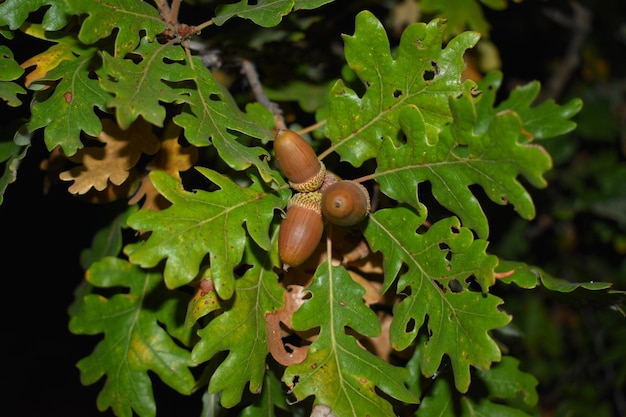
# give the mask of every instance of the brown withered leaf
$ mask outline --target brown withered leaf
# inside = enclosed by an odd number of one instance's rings
[[[198,157],[198,150],[195,146],[184,147],[179,144],[179,139],[182,129],[170,121],[166,126],[162,135],[161,143],[161,147],[147,167],[148,170],[161,170],[166,172],[180,180],[180,172],[184,172],[194,166]],[[146,209],[159,210],[166,208],[169,204],[156,190],[153,185],[147,174],[143,179],[139,188],[133,197],[129,200],[129,204],[135,204],[145,197],[142,208]]]
[[[120,129],[116,123],[109,119],[102,119],[103,129],[96,139],[106,146],[94,146],[82,148],[75,154],[68,158],[79,165],[67,171],[60,172],[59,178],[63,181],[75,181],[69,188],[69,193],[83,195],[93,188],[98,191],[102,191],[106,189],[109,183],[118,186],[124,183],[129,178],[129,170],[134,167],[144,153],[151,155],[159,150],[160,142],[152,130],[152,125],[141,119],[136,120],[127,130]]]
[[[303,298],[306,294],[304,286],[294,285],[290,285],[284,295],[284,307],[271,313],[267,313],[265,318],[268,349],[270,353],[278,363],[287,366],[296,363],[300,363],[305,359],[307,352],[307,347],[298,347],[288,343],[283,343],[283,338],[291,334],[282,328],[281,322],[285,325],[287,329],[292,329],[291,318],[301,305],[305,302]]]

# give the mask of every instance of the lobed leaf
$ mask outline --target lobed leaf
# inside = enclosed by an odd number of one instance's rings
[[[18,79],[24,71],[17,63],[14,59],[12,51],[6,46],[0,44],[0,99],[4,100],[9,106],[16,107],[21,105],[21,101],[17,97],[18,94],[24,94],[27,92],[22,87],[13,81]]]
[[[219,26],[223,25],[226,21],[236,16],[242,18],[251,20],[256,24],[263,27],[273,27],[280,23],[284,15],[289,14],[294,6],[294,0],[259,0],[251,3],[247,0],[240,0],[238,3],[226,4],[218,6],[215,11],[216,15],[213,19],[214,23]]]
[[[503,301],[485,291],[494,283],[494,270],[498,259],[485,253],[487,242],[483,240],[475,240],[470,229],[461,227],[457,219],[450,217],[435,223],[424,233],[416,233],[417,228],[423,223],[425,216],[420,216],[408,208],[400,206],[395,208],[380,210],[370,216],[364,234],[372,250],[381,252],[383,256],[384,278],[384,288],[388,288],[398,275],[397,293],[404,296],[401,302],[394,306],[394,318],[390,330],[390,339],[393,347],[398,350],[406,349],[415,339],[420,329],[425,325],[429,335],[422,357],[422,372],[428,377],[435,373],[444,355],[448,355],[453,367],[457,389],[463,393],[468,389],[470,381],[470,365],[484,369],[489,368],[491,362],[500,360],[500,350],[488,333],[492,329],[503,327],[511,318],[497,308]],[[473,278],[479,283],[484,293],[471,291],[469,287]],[[408,269],[400,275],[403,264]]]
[[[263,385],[263,381],[266,376],[266,365],[265,361],[268,351],[265,318],[265,314],[282,306],[284,290],[278,284],[278,277],[272,269],[280,264],[265,251],[251,245],[246,250],[245,263],[251,267],[235,282],[236,294],[231,301],[220,301],[224,312],[215,318],[205,327],[197,332],[201,339],[193,348],[192,357],[196,363],[206,362],[221,351],[228,351],[228,354],[212,375],[209,384],[209,393],[221,393],[221,404],[225,407],[233,407],[241,401],[244,388],[248,383],[250,392],[259,394]]]
[[[468,0],[422,0],[420,3],[420,8],[422,12],[429,15],[433,15],[437,18],[445,18],[448,23],[448,31],[453,34],[459,33],[468,29],[478,31],[484,38],[488,38],[491,27],[484,15],[482,3],[493,9],[500,10],[507,8],[507,0]]]
[[[83,147],[80,137],[82,132],[95,137],[103,130],[99,117],[95,114],[94,107],[104,111],[109,97],[99,86],[98,82],[93,76],[92,68],[97,57],[95,48],[76,49],[72,50],[81,54],[77,57],[62,61],[47,71],[44,76],[33,81],[30,88],[41,88],[53,82],[52,91],[44,88],[36,93],[31,104],[32,114],[28,129],[32,132],[40,128],[44,128],[44,140],[49,151],[59,146],[67,156],[72,156],[78,149]]]
[[[97,294],[87,294],[76,300],[71,309],[70,331],[76,334],[104,334],[104,338],[96,347],[91,355],[80,360],[77,365],[81,373],[81,382],[85,385],[92,385],[106,375],[106,379],[97,400],[98,410],[103,411],[110,407],[117,416],[132,417],[133,411],[142,416],[156,416],[156,409],[149,372],[154,372],[164,382],[181,393],[190,394],[194,386],[194,378],[189,369],[193,364],[189,352],[172,339],[170,332],[178,332],[167,319],[176,316],[175,310],[179,307],[179,300],[170,293],[165,302],[155,303],[152,298],[159,289],[162,278],[159,273],[148,273],[118,258],[107,257],[92,264],[86,275],[87,281],[96,287],[105,288],[123,287],[129,289],[128,293],[118,293],[108,298]],[[159,323],[170,324],[166,331]]]
[[[385,137],[396,142],[400,132],[399,114],[407,106],[419,109],[429,130],[434,134],[453,119],[447,102],[449,97],[471,88],[472,83],[461,84],[461,74],[465,67],[463,56],[465,50],[475,45],[479,37],[477,33],[466,32],[454,38],[442,49],[445,30],[445,21],[436,20],[427,24],[417,23],[410,26],[403,32],[395,59],[392,55],[384,27],[370,11],[364,11],[357,14],[354,36],[344,36],[346,61],[365,86],[365,92],[360,98],[356,92],[339,81],[331,88],[329,99],[329,112],[326,128],[326,134],[333,144],[333,149],[345,160],[358,167],[366,160],[376,157],[381,142]]]
[[[80,41],[86,44],[93,44],[114,34],[115,39],[114,56],[122,58],[128,53],[136,49],[140,42],[140,35],[151,41],[155,39],[155,36],[165,30],[166,25],[156,9],[144,0],[112,0],[93,2],[86,2],[82,0],[64,0],[69,6],[74,15],[88,15],[82,22],[78,37]]]
[[[503,356],[502,360],[494,365],[489,369],[477,371],[474,376],[479,382],[476,390],[471,390],[466,394],[461,394],[457,391],[450,388],[452,384],[446,361],[432,378],[426,379],[420,375],[420,365],[424,350],[425,334],[421,334],[415,349],[406,366],[411,371],[411,375],[407,382],[412,392],[424,396],[415,417],[438,415],[454,417],[483,415],[487,416],[502,415],[525,416],[534,415],[533,411],[538,402],[537,386],[538,382],[534,376],[520,370],[518,360],[509,356]]]
[[[4,194],[9,184],[13,183],[17,178],[18,170],[22,160],[26,157],[28,150],[30,146],[20,144],[15,141],[0,141],[0,162],[2,169],[0,172],[0,206],[4,200]],[[16,137],[24,134],[18,130],[15,134]],[[0,129],[0,133],[4,133],[4,128]]]
[[[531,134],[533,139],[545,139],[562,135],[568,133],[576,128],[576,123],[570,120],[582,109],[582,100],[576,98],[563,105],[558,105],[551,99],[545,100],[538,104],[536,103],[540,90],[540,85],[537,80],[524,85],[518,86],[512,90],[508,97],[498,105],[494,107],[497,93],[501,85],[503,74],[497,70],[488,74],[477,84],[482,96],[481,101],[477,103],[477,131],[481,130],[481,126],[487,126],[495,115],[507,111],[513,111],[518,114],[522,122],[523,130]]]
[[[28,18],[30,14],[45,8],[42,20],[42,26],[49,31],[55,31],[63,28],[73,13],[65,0],[5,0],[0,6],[0,26],[7,26],[13,30],[18,29]]]
[[[189,90],[188,104],[184,107],[182,112],[174,117],[174,122],[185,129],[185,136],[190,143],[199,147],[213,144],[222,159],[235,170],[242,171],[253,165],[258,169],[260,174],[266,182],[273,178],[267,161],[269,154],[264,148],[248,146],[240,143],[233,131],[242,133],[265,142],[273,139],[274,135],[270,130],[255,122],[250,115],[241,111],[226,88],[217,82],[209,70],[203,66],[199,58],[193,58],[192,65],[195,70],[190,79],[194,81],[197,88]]]
[[[387,395],[404,402],[415,403],[419,400],[407,390],[402,381],[409,375],[406,369],[393,366],[359,346],[356,337],[346,333],[350,330],[363,336],[374,337],[381,333],[380,324],[375,313],[364,304],[365,289],[354,281],[346,270],[340,267],[334,267],[326,262],[319,266],[309,290],[312,297],[301,306],[291,319],[294,330],[307,330],[319,327],[319,335],[309,347],[306,359],[301,363],[288,366],[284,374],[284,381],[299,401],[315,395],[314,406],[326,407],[336,416],[354,416],[385,417],[393,415],[393,409],[388,400],[377,393],[378,388]]]
[[[136,246],[127,248],[131,262],[146,267],[153,267],[166,258],[164,277],[168,287],[173,288],[189,283],[198,273],[205,256],[210,255],[211,275],[219,296],[224,299],[230,299],[235,289],[234,269],[241,261],[247,238],[251,238],[263,249],[270,250],[269,227],[274,217],[274,210],[285,206],[289,195],[289,189],[276,193],[267,193],[255,178],[249,187],[240,186],[228,177],[206,168],[198,167],[199,172],[217,186],[218,190],[210,192],[199,190],[192,192],[185,191],[176,179],[161,171],[152,171],[150,177],[155,187],[173,205],[162,211],[141,210],[130,217],[127,223],[136,230],[152,231],[148,240]]]
[[[133,60],[112,56],[103,51],[103,69],[99,85],[106,91],[112,93],[115,97],[107,101],[107,106],[114,108],[117,121],[122,129],[126,129],[140,116],[153,125],[162,127],[166,113],[162,103],[174,103],[187,102],[189,98],[185,90],[175,88],[175,84],[193,78],[194,71],[184,64],[185,52],[180,46],[151,42],[144,36],[138,49],[132,53],[140,59],[137,63]]]
[[[433,196],[445,207],[458,216],[466,227],[473,228],[480,237],[487,237],[489,232],[488,221],[478,200],[469,187],[476,184],[481,186],[491,200],[499,204],[511,203],[522,217],[529,219],[534,217],[535,211],[531,196],[517,178],[523,175],[533,186],[542,187],[546,185],[543,175],[551,166],[550,156],[544,149],[538,146],[519,141],[521,122],[517,114],[510,111],[500,113],[494,117],[484,132],[478,134],[474,130],[477,115],[470,93],[449,99],[454,121],[441,131],[438,138],[431,138],[421,112],[409,107],[400,112],[399,122],[406,137],[406,144],[396,146],[391,139],[384,140],[378,155],[378,165],[375,176],[385,194],[419,209],[417,186],[426,181],[431,183]]]

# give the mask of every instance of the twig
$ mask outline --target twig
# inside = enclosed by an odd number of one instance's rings
[[[155,2],[159,11],[160,15],[163,19],[164,21],[168,22],[169,17],[171,12],[169,5],[168,5],[166,0],[155,0]]]
[[[251,61],[244,59],[241,60],[242,68],[242,72],[248,80],[252,91],[257,101],[262,105],[271,111],[274,116],[275,126],[278,129],[286,129],[286,124],[282,113],[282,109],[275,103],[270,100],[269,99],[264,91],[259,79],[258,74],[254,65]]]
[[[181,0],[172,0],[172,2],[170,10],[170,23],[175,24],[178,22],[178,16],[180,5]]]
[[[543,96],[547,98],[555,99],[559,97],[571,75],[580,63],[580,52],[584,42],[588,34],[591,30],[591,14],[589,10],[576,1],[571,1],[571,5],[573,12],[573,16],[568,16],[556,10],[545,10],[544,13],[555,22],[571,30],[572,34],[566,53],[559,68],[551,76],[547,81]]]

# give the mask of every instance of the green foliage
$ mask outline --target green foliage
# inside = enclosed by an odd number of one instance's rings
[[[284,43],[294,50],[308,20],[333,2],[325,0],[270,0],[230,2],[215,6],[210,20],[191,29],[177,20],[179,2],[112,1],[90,4],[78,0],[6,1],[0,4],[0,30],[8,41],[17,30],[46,47],[19,65],[10,47],[0,46],[0,96],[9,108],[25,108],[26,118],[2,131],[0,189],[3,194],[34,141],[41,141],[49,153],[50,174],[83,185],[70,189],[86,200],[129,203],[81,254],[86,275],[69,310],[71,333],[102,336],[92,353],[77,363],[84,386],[105,380],[96,403],[101,412],[110,408],[117,416],[157,416],[151,375],[184,396],[203,389],[205,416],[232,410],[242,416],[290,414],[336,416],[537,415],[538,379],[509,350],[507,337],[517,324],[515,292],[540,288],[582,302],[592,299],[605,307],[622,305],[625,295],[603,280],[565,281],[523,260],[498,256],[489,248],[493,206],[511,205],[523,222],[534,219],[537,212],[532,190],[546,187],[554,161],[546,145],[573,131],[583,101],[573,97],[561,106],[551,99],[539,102],[540,82],[521,84],[500,100],[503,74],[494,70],[478,80],[465,79],[466,57],[489,29],[478,2],[420,2],[433,19],[408,25],[396,41],[374,11],[357,10],[353,34],[343,34],[344,78],[312,76],[296,79],[308,70],[294,68],[285,90],[267,88],[249,74],[244,88],[231,85],[217,64],[204,65],[201,47],[190,48],[189,41],[211,43],[199,31],[220,35],[233,26],[246,33],[270,29],[292,31]],[[319,122],[304,134],[330,170],[350,180],[356,171],[372,195],[373,210],[364,221],[347,230],[327,224],[325,236],[314,255],[301,267],[283,269],[278,252],[278,235],[292,191],[274,163],[273,137],[290,120],[266,94],[292,110],[294,131],[302,120]],[[598,197],[584,205],[621,222],[622,201],[602,200],[620,185],[612,176]],[[240,69],[250,42],[230,64]],[[482,1],[492,9],[506,8],[503,1]]]

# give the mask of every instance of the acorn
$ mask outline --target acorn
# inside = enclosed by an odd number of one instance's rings
[[[371,207],[369,194],[366,188],[359,183],[347,180],[340,180],[324,188],[321,199],[321,210],[325,219],[334,224],[341,226],[350,226],[358,223],[364,219],[368,214]]]
[[[277,133],[274,140],[274,150],[277,164],[293,189],[300,192],[310,192],[318,190],[322,184],[326,171],[324,164],[318,160],[317,156],[310,144],[294,131],[280,129]]]
[[[284,264],[285,271],[290,267],[298,266],[308,259],[318,246],[323,234],[324,226],[320,208],[321,196],[319,192],[296,193],[289,201],[285,218],[280,225],[278,243],[279,255]]]

